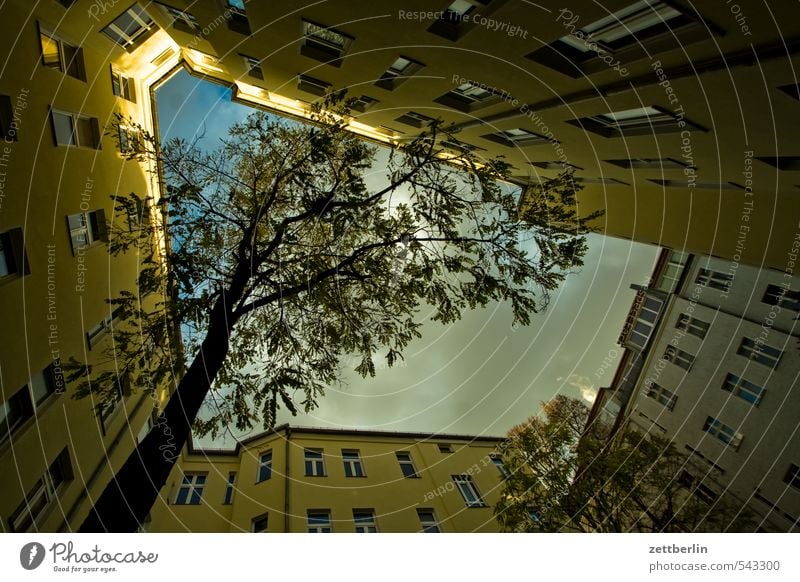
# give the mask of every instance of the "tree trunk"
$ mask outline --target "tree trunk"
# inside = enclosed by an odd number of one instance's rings
[[[230,321],[223,298],[219,298],[212,311],[207,333],[197,355],[181,380],[153,428],[128,458],[106,487],[80,528],[79,532],[135,532],[154,504],[190,434],[192,425],[216,375],[220,369],[229,349]]]

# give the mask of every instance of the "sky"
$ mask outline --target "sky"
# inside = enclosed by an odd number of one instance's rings
[[[547,311],[533,315],[531,326],[513,328],[510,306],[498,303],[485,309],[465,312],[461,321],[446,326],[429,320],[431,313],[421,312],[418,321],[425,321],[421,338],[411,343],[405,353],[405,362],[390,369],[379,366],[375,377],[363,379],[355,371],[345,375],[343,386],[330,386],[317,409],[308,414],[279,414],[279,421],[299,426],[330,427],[500,436],[539,410],[542,402],[560,393],[592,402],[598,388],[609,385],[622,352],[616,342],[635,294],[630,285],[647,283],[659,248],[591,233],[584,266],[554,293]],[[229,89],[192,77],[183,70],[156,92],[161,139],[180,136],[188,139],[202,135],[204,147],[214,148],[231,124],[244,119],[253,109],[231,102]],[[214,441],[200,440],[202,446],[231,447],[246,434],[227,434]],[[382,172],[379,161],[372,172]]]

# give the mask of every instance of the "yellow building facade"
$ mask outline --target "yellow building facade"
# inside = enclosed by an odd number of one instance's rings
[[[246,440],[230,451],[192,449],[186,450],[145,527],[150,532],[364,532],[499,532],[492,508],[500,495],[505,469],[495,451],[503,439],[488,437],[290,427],[285,425]]]

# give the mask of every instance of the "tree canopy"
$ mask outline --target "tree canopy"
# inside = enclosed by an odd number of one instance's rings
[[[504,530],[522,532],[700,532],[753,531],[754,525],[750,513],[741,502],[717,484],[718,473],[695,464],[666,438],[629,429],[611,440],[608,427],[594,421],[586,427],[589,411],[582,401],[564,396],[558,396],[543,406],[543,413],[512,429],[503,452],[505,464],[510,473],[494,511]]]
[[[119,119],[118,126],[128,126],[126,144],[129,157],[155,161],[166,190],[149,220],[148,201],[134,194],[116,199],[115,223],[112,222],[110,252],[140,253],[142,266],[137,288],[109,300],[122,322],[115,326],[109,360],[114,368],[100,372],[75,361],[71,380],[78,384],[78,398],[93,394],[101,407],[119,398],[121,376],[132,390],[154,390],[166,381],[176,386],[156,425],[169,429],[170,439],[181,448],[193,427],[198,434],[216,435],[224,427],[273,427],[279,408],[310,411],[329,385],[341,381],[343,357],[357,357],[356,371],[364,376],[374,376],[377,357],[391,366],[403,358],[403,350],[420,334],[422,305],[434,308],[433,319],[445,324],[456,322],[464,311],[499,301],[511,303],[515,324],[529,325],[532,314],[547,306],[549,295],[583,259],[590,222],[600,214],[580,215],[569,173],[532,187],[529,198],[535,202],[524,220],[517,216],[517,193],[502,182],[511,168],[502,160],[480,160],[436,121],[418,136],[390,150],[382,183],[367,180],[377,149],[348,130],[346,105],[330,100],[315,111],[315,123],[304,124],[257,112],[233,126],[218,148],[175,138],[162,146],[142,129]],[[108,513],[138,486],[150,497],[164,483],[174,460],[163,454],[165,430],[151,430],[96,506],[86,529],[130,529],[150,508],[145,500],[132,509],[126,525]],[[172,341],[179,329],[184,341]]]

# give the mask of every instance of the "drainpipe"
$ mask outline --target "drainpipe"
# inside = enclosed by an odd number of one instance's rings
[[[290,518],[289,512],[290,510],[290,466],[289,459],[290,449],[291,427],[287,425],[286,429],[285,448],[284,486],[284,532],[289,534]]]

